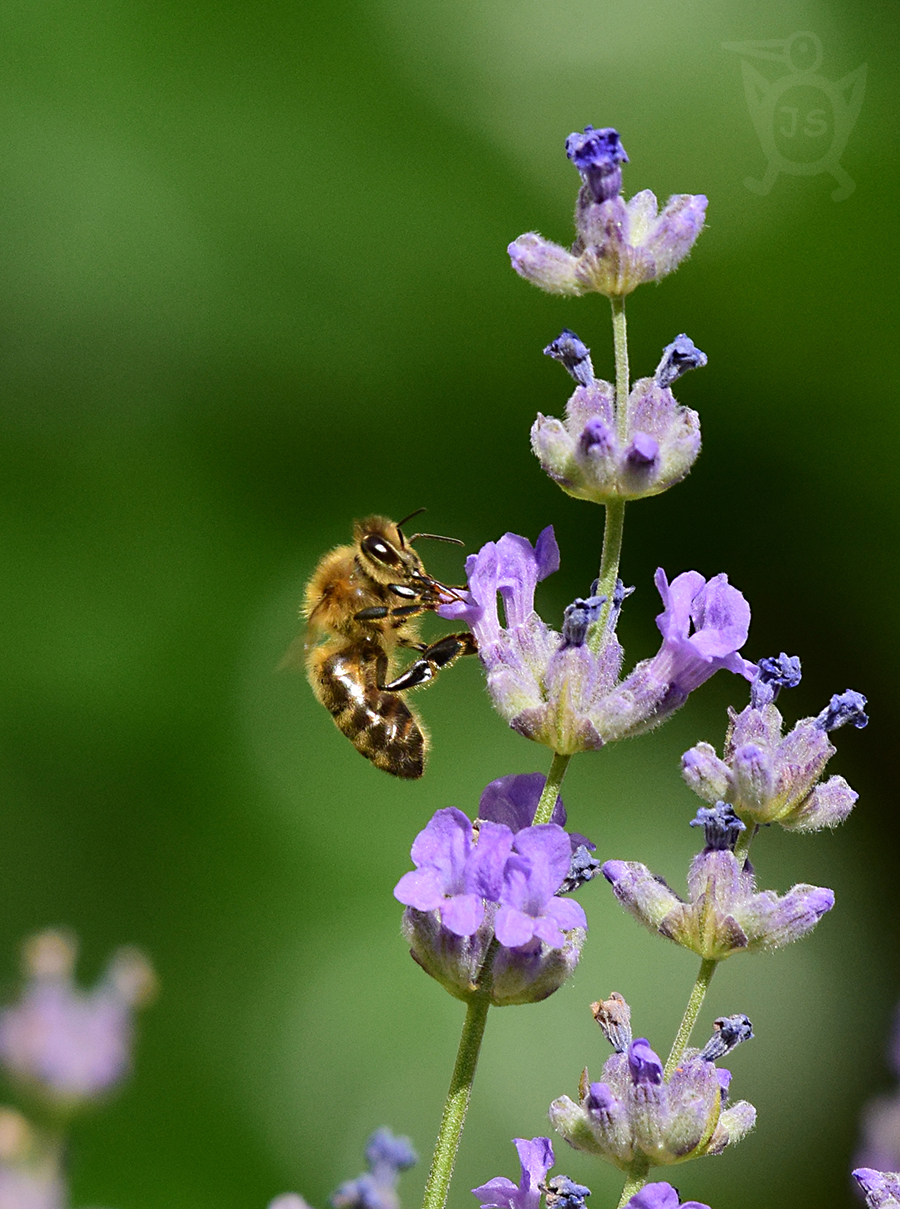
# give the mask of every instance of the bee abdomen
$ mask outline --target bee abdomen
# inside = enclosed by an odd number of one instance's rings
[[[420,777],[424,772],[426,740],[417,718],[399,695],[379,689],[378,682],[383,679],[387,664],[384,653],[373,644],[363,642],[347,647],[324,658],[316,669],[310,668],[310,678],[316,694],[332,715],[337,726],[350,740],[358,751],[378,767],[398,777],[412,779]]]

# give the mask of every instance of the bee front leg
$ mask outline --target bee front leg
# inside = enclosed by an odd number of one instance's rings
[[[445,636],[422,650],[422,655],[403,673],[389,684],[379,684],[379,687],[387,691],[401,691],[427,683],[434,678],[439,670],[448,666],[458,658],[462,656],[476,653],[478,648],[475,636],[468,632],[462,632]]]

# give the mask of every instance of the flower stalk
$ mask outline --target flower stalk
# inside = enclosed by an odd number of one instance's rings
[[[423,1209],[444,1209],[446,1202],[462,1132],[471,1096],[472,1087],[490,1005],[489,994],[482,994],[471,999],[468,1003],[456,1060],[437,1138],[431,1166],[423,1197]]]
[[[688,1044],[714,974],[719,964],[719,960],[703,959],[686,1008],[664,1069],[664,1078],[669,1079],[680,1061]]]

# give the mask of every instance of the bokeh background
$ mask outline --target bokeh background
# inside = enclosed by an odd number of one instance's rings
[[[607,303],[545,297],[509,271],[505,244],[529,228],[567,243],[577,179],[562,150],[566,134],[588,123],[617,126],[630,156],[625,189],[709,194],[709,227],[680,273],[629,302],[633,375],[651,373],[663,345],[684,330],[709,354],[709,368],[680,382],[678,397],[701,412],[705,451],[685,485],[628,511],[623,572],[637,588],[620,625],[630,660],[656,650],[654,569],[726,571],[754,606],[749,654],[800,653],[806,678],[784,704],[789,718],[817,712],[834,690],[866,691],[873,719],[867,732],[839,731],[834,765],[862,795],[853,819],[835,835],[764,834],[754,852],[762,884],[782,890],[799,880],[835,887],[838,907],[808,941],[772,957],[735,959],[719,972],[702,1019],[745,1010],[758,1036],[733,1057],[734,1090],[759,1106],[759,1129],[733,1153],[678,1170],[682,1194],[724,1208],[853,1204],[847,1178],[861,1103],[890,1084],[883,1052],[897,994],[896,733],[898,539],[896,9],[891,3],[663,3],[659,0],[385,0],[48,2],[0,10],[2,406],[3,693],[0,697],[0,978],[13,988],[19,938],[44,925],[68,924],[83,937],[83,975],[92,978],[113,946],[133,941],[154,957],[164,991],[143,1021],[135,1079],[112,1106],[77,1127],[72,1150],[73,1204],[130,1209],[258,1209],[280,1190],[297,1189],[320,1209],[336,1183],[359,1172],[364,1138],[382,1122],[413,1136],[423,1160],[402,1184],[407,1207],[420,1195],[463,1012],[407,958],[392,893],[415,834],[439,806],[474,808],[481,787],[498,774],[547,768],[547,753],[509,732],[489,710],[476,660],[457,667],[418,700],[434,739],[430,770],[418,784],[399,784],[361,761],[312,699],[303,677],[274,671],[297,630],[297,601],[318,557],[372,510],[396,517],[427,504],[427,525],[476,547],[510,529],[531,537],[553,522],[563,551],[563,569],[540,589],[539,606],[554,621],[596,573],[602,516],[544,479],[527,445],[535,411],[562,412],[568,379],[540,350],[567,324],[592,346],[598,374],[613,376]],[[509,1138],[545,1132],[547,1103],[607,1056],[586,1004],[616,988],[632,1001],[638,1030],[666,1051],[695,973],[693,958],[638,929],[598,883],[581,892],[593,928],[578,977],[545,1005],[493,1013],[451,1203],[472,1205],[467,1188],[518,1167]],[[679,886],[697,837],[686,827],[697,803],[679,781],[679,753],[701,737],[721,743],[727,704],[744,702],[740,683],[720,675],[660,732],[574,763],[565,791],[573,825],[596,838],[601,856],[643,859]],[[825,133],[776,136],[786,157],[812,161],[838,137],[828,84],[867,63],[866,99],[840,159],[857,190],[836,204],[831,176],[780,176],[766,197],[744,186],[767,162],[744,95],[740,56],[722,42],[783,39],[805,29],[822,39],[821,79],[783,96],[809,130],[825,112]],[[620,1177],[569,1151],[559,1167],[592,1186],[597,1207],[616,1203]],[[427,550],[434,573],[458,581],[461,553],[440,545]],[[752,60],[774,82],[788,66]]]

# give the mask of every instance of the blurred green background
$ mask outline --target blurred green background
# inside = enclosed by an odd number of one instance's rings
[[[675,1172],[682,1194],[724,1208],[852,1204],[847,1177],[861,1102],[889,1084],[882,1049],[898,992],[895,747],[898,497],[896,369],[898,10],[889,3],[694,3],[504,0],[133,3],[10,0],[0,12],[3,547],[2,846],[0,977],[13,984],[19,938],[38,927],[67,923],[84,939],[83,974],[92,977],[115,944],[140,943],[156,961],[164,993],[143,1021],[136,1077],[115,1104],[75,1132],[72,1202],[124,1209],[261,1209],[275,1193],[295,1188],[321,1209],[334,1185],[360,1171],[363,1140],[380,1123],[413,1136],[424,1161],[403,1182],[407,1209],[419,1198],[463,1012],[407,958],[392,893],[415,834],[439,806],[474,808],[481,786],[499,774],[547,768],[547,753],[506,730],[489,709],[474,659],[418,699],[434,740],[431,767],[421,782],[401,785],[361,761],[312,699],[304,678],[274,671],[297,629],[296,606],[317,558],[371,510],[397,517],[427,504],[427,525],[476,547],[510,529],[530,536],[554,523],[564,564],[538,597],[549,619],[589,585],[599,558],[600,510],[568,499],[541,474],[527,443],[535,411],[562,413],[568,379],[540,350],[567,324],[592,346],[598,374],[613,376],[606,301],[550,299],[513,276],[504,247],[525,229],[568,243],[577,177],[563,155],[564,136],[588,123],[617,126],[630,156],[624,188],[709,194],[709,224],[690,261],[661,287],[643,287],[629,303],[633,375],[652,373],[663,345],[685,330],[710,357],[677,391],[703,417],[704,453],[685,485],[628,511],[623,576],[638,587],[620,626],[630,661],[656,650],[654,569],[727,571],[755,609],[748,654],[800,653],[805,681],[784,703],[788,718],[817,712],[834,690],[867,692],[873,720],[867,732],[840,731],[834,765],[862,795],[853,819],[835,835],[764,834],[754,854],[762,884],[782,890],[799,880],[835,887],[838,907],[808,941],[772,957],[736,959],[719,972],[702,1019],[745,1010],[758,1038],[733,1056],[734,1090],[758,1105],[759,1129],[734,1152]],[[666,1051],[695,973],[693,958],[638,929],[598,883],[581,892],[593,928],[577,978],[544,1005],[493,1013],[451,1200],[474,1205],[467,1188],[518,1167],[509,1138],[546,1131],[546,1105],[607,1056],[586,1004],[616,988],[633,1003],[637,1030]],[[571,819],[609,857],[643,859],[679,887],[697,839],[686,825],[697,803],[679,781],[679,754],[700,737],[721,744],[726,706],[746,699],[738,682],[720,675],[659,733],[575,762],[565,789]],[[780,176],[767,197],[744,187],[766,167],[730,41],[782,39],[801,29],[821,38],[825,82],[868,64],[867,94],[841,160],[857,191],[835,204],[831,176]],[[596,1209],[616,1202],[620,1177],[567,1150],[558,1167],[593,1186]],[[811,86],[783,104],[827,113],[826,134],[781,148],[814,159],[835,130],[829,95]],[[460,552],[434,546],[428,567],[458,580]],[[788,68],[752,61],[772,81]]]

